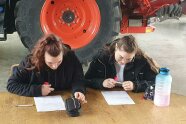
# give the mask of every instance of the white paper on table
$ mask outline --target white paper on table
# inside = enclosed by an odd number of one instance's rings
[[[118,105],[131,104],[135,104],[133,100],[131,98],[127,93],[126,91],[101,91],[101,92],[103,95],[106,101],[109,105]]]
[[[55,96],[48,96],[38,97],[34,97],[34,99],[37,111],[38,112],[54,111],[61,110],[65,110],[65,105],[63,100],[61,96],[59,95]]]

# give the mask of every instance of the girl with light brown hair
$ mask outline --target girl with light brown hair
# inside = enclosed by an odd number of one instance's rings
[[[135,39],[132,35],[128,35],[121,38],[117,39],[111,43],[105,45],[105,47],[98,52],[98,53],[93,59],[85,75],[85,78],[88,79],[86,83],[89,87],[100,89],[106,89],[113,88],[118,85],[120,85],[124,90],[128,91],[141,92],[145,91],[145,90],[149,84],[152,85],[155,83],[155,79],[156,75],[158,72],[159,68],[158,66],[153,59],[148,56],[139,48]]]

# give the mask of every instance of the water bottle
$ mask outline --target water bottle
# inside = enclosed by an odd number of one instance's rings
[[[169,69],[167,68],[160,68],[160,72],[159,73],[156,77],[155,82],[155,89],[154,104],[157,106],[169,106],[170,102],[171,87],[172,79],[171,75],[169,73]]]

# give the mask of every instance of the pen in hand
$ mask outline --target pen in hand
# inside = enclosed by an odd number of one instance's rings
[[[116,86],[118,86],[122,87],[123,83],[121,82],[116,82]]]
[[[44,85],[49,85],[49,83],[48,82],[44,82]]]

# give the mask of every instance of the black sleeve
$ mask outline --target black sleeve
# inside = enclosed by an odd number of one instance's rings
[[[73,78],[72,83],[72,90],[73,96],[75,92],[82,92],[84,95],[86,91],[85,86],[85,82],[84,78],[83,69],[81,64],[78,59],[73,52],[73,56],[74,60],[73,58],[74,66]]]
[[[142,68],[142,72],[141,70],[142,73],[138,73],[135,83],[135,87],[133,91],[136,92],[144,92],[148,85],[154,85],[155,83],[155,78],[157,73],[156,73],[151,69],[149,64],[148,63]]]
[[[103,86],[103,82],[106,78],[106,74],[104,65],[101,63],[100,62],[99,58],[95,58],[90,64],[88,69],[85,75],[86,82],[86,86],[89,87],[97,89],[105,89]]]
[[[7,90],[12,93],[17,94],[23,96],[29,96],[33,97],[34,96],[41,96],[41,85],[36,85],[31,83],[32,75],[33,75],[32,71],[28,71],[26,68],[28,63],[28,58],[25,58],[19,65],[18,67],[15,67],[12,74],[8,80],[7,86]]]

